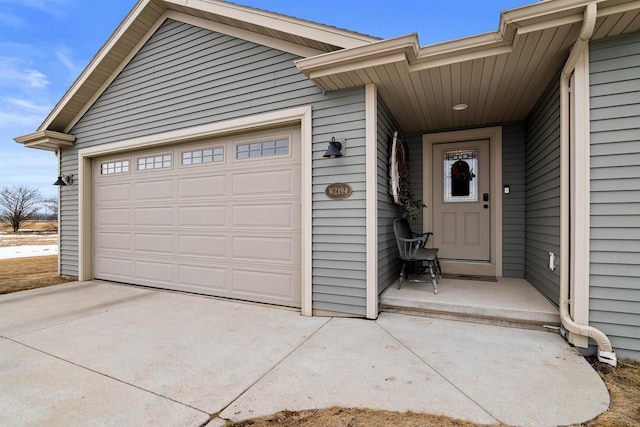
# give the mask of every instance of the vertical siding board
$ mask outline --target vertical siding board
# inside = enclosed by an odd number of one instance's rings
[[[397,123],[381,99],[378,99],[377,126],[377,166],[378,228],[378,292],[381,293],[398,278],[400,264],[398,256],[397,247],[393,230],[393,220],[401,215],[400,207],[395,205],[389,192],[389,160],[392,140],[394,132],[399,130]]]
[[[548,269],[548,252],[559,254],[560,238],[560,217],[559,213],[560,201],[560,160],[559,156],[560,138],[559,103],[559,79],[554,79],[530,114],[526,124],[525,163],[525,251],[526,255],[525,270],[525,278],[551,301],[557,305],[559,300],[559,270],[553,271]]]
[[[640,274],[639,260],[640,248],[640,197],[634,196],[640,193],[640,33],[592,42],[590,48],[591,161],[591,165],[590,310],[590,323],[607,334],[620,357],[629,357],[640,361]]]
[[[217,122],[301,106],[312,105],[313,225],[313,308],[365,316],[366,263],[362,261],[366,253],[365,234],[365,103],[364,88],[360,88],[323,94],[321,90],[298,71],[293,62],[298,56],[172,20],[167,20],[157,31],[70,132],[77,138],[74,146],[62,152],[62,173],[78,175],[77,159],[78,149]],[[78,186],[63,187],[61,200],[62,222],[61,266],[63,275],[78,276]],[[324,194],[325,185],[338,181],[349,182],[354,188],[353,197],[343,201],[331,201]],[[331,136],[347,139],[348,155],[340,159],[326,159],[322,157]],[[335,253],[349,253],[348,260],[336,260]],[[316,283],[322,286],[320,290],[315,290]]]

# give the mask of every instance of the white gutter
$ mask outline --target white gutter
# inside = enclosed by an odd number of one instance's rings
[[[560,315],[562,324],[566,330],[575,334],[592,338],[598,344],[598,361],[617,366],[617,357],[607,336],[601,331],[593,327],[576,323],[571,317],[569,311],[569,257],[570,249],[569,234],[570,230],[569,215],[570,211],[569,186],[570,121],[569,84],[577,62],[588,46],[594,30],[597,16],[597,2],[592,2],[587,5],[584,15],[583,24],[580,35],[576,42],[562,71],[560,83],[560,157],[561,161],[560,168],[560,219]]]

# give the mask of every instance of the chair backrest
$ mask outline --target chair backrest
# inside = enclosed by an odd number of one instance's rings
[[[400,257],[402,260],[412,260],[415,254],[416,243],[411,242],[407,242],[407,240],[414,240],[414,237],[407,219],[399,218],[394,220],[393,226]]]

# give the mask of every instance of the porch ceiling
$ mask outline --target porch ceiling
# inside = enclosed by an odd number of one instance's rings
[[[373,83],[377,85],[380,96],[398,122],[404,132],[431,131],[478,126],[522,120],[526,118],[544,90],[558,74],[581,30],[585,1],[556,1],[503,12],[500,31],[418,49],[417,35],[412,35],[298,61],[298,67],[326,91],[330,91]],[[604,1],[600,4],[593,40],[640,31],[640,2]],[[535,10],[547,7],[553,2],[556,11],[543,16]],[[469,109],[455,112],[451,107],[460,103],[468,104]]]

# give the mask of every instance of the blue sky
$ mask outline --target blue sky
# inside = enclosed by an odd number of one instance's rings
[[[57,163],[55,155],[51,152],[24,148],[12,138],[34,132],[51,110],[134,5],[137,0],[0,0],[0,186],[28,185],[38,188],[44,197],[53,197],[58,193],[52,184],[57,176]],[[303,1],[299,0],[236,0],[237,3],[385,38],[418,32],[421,46],[496,30],[499,22],[499,12],[534,2],[530,0],[341,0]]]

